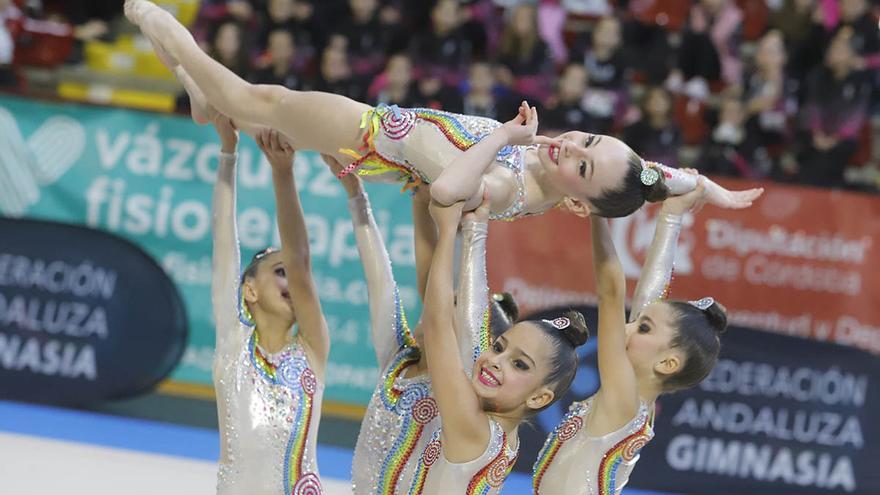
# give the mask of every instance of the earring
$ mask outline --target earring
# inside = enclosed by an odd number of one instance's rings
[[[240,322],[249,327],[254,327],[255,323],[254,319],[247,306],[243,293],[243,288],[241,285],[239,288],[239,306],[238,310]]]

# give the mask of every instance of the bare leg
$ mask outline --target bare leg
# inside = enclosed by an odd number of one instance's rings
[[[179,64],[178,60],[173,57],[164,50],[160,44],[150,39],[154,51],[160,60],[175,76],[184,88],[190,100],[191,112],[192,119],[198,124],[207,124],[214,120],[218,113],[215,108],[208,103],[204,95],[191,78]]]
[[[176,59],[170,56],[161,46],[151,40],[156,53],[162,63],[169,68],[184,88],[190,99],[191,115],[194,121],[199,124],[211,123],[220,113],[209,103],[202,92]],[[239,120],[232,120],[233,125],[238,129],[253,138],[266,126]],[[281,137],[285,144],[289,144],[286,139]]]
[[[171,58],[176,59],[211,105],[238,123],[246,122],[275,128],[290,139],[293,145],[299,149],[309,149],[337,156],[339,148],[355,148],[359,145],[361,115],[369,106],[339,95],[317,92],[299,92],[289,90],[281,86],[255,85],[248,83],[212,59],[199,48],[189,32],[173,16],[146,0],[126,0],[125,9],[127,17],[141,28],[145,35],[164,49]]]

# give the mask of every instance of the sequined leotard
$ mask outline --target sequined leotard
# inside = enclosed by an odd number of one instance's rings
[[[365,112],[361,126],[366,128],[364,135],[364,144],[361,150],[343,150],[357,160],[346,168],[346,172],[357,170],[359,174],[370,180],[377,181],[433,182],[455,158],[499,127],[501,123],[488,118],[456,114],[432,109],[402,109],[395,106],[380,106]],[[511,219],[524,215],[526,192],[524,179],[526,146],[506,146],[497,153],[495,163],[509,170],[514,175],[516,191],[515,200],[503,211],[491,213],[491,219]]]
[[[370,305],[372,338],[381,372],[379,383],[370,401],[359,434],[352,465],[353,488],[355,495],[407,493],[420,454],[440,424],[437,406],[433,397],[428,373],[413,377],[406,377],[406,369],[419,361],[420,353],[401,306],[389,259],[380,234],[371,213],[366,195],[351,198],[349,205],[353,220],[356,239],[366,276]],[[456,315],[463,323],[459,340],[463,362],[472,363],[475,355],[488,346],[488,292],[485,269],[485,248],[486,224],[470,222],[463,226],[463,252]]]
[[[652,406],[642,402],[635,417],[619,430],[598,437],[590,435],[586,427],[594,396],[580,402],[575,402],[563,420],[547,438],[533,469],[533,486],[535,495],[618,495],[626,483],[639,458],[639,450],[653,438],[652,418]],[[665,299],[668,294],[676,248],[681,226],[681,215],[660,214],[653,240],[634,295],[629,320],[633,321],[644,308],[656,301]]]
[[[435,433],[420,456],[417,469],[409,495],[444,495],[448,494],[475,495],[495,495],[499,493],[507,476],[515,465],[518,453],[518,445],[513,446],[500,424],[489,418],[490,432],[490,439],[486,449],[480,457],[466,463],[452,463],[447,461],[443,453],[441,434],[440,429]]]
[[[648,406],[642,403],[635,417],[620,429],[599,437],[591,436],[584,426],[588,420],[593,397],[584,401],[574,403],[560,425],[548,437],[534,467],[533,484],[535,494],[546,495],[618,495],[628,480],[630,474],[639,458],[639,451],[653,436]]]
[[[297,341],[278,353],[269,355],[261,349],[257,332],[240,322],[238,311],[238,294],[240,259],[235,218],[235,155],[222,154],[213,197],[213,259],[212,300],[217,327],[213,377],[216,390],[221,439],[221,454],[218,473],[218,494],[261,494],[308,495],[322,493],[316,462],[315,446],[320,415],[323,386],[315,377],[302,346]]]

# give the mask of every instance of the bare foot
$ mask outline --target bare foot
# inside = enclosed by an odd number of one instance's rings
[[[125,0],[124,5],[124,13],[127,19],[134,25],[140,25],[144,15],[147,13],[150,3],[144,0]]]
[[[163,48],[160,43],[155,42],[153,39],[148,37],[150,40],[155,53],[162,63],[164,65],[170,70],[173,71],[179,65],[179,61]]]
[[[190,99],[191,111],[191,118],[198,124],[205,124],[213,121],[219,113],[207,100],[203,93],[182,66],[177,66],[173,72],[183,86]]]

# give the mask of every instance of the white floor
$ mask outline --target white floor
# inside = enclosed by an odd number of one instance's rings
[[[216,493],[216,474],[219,451],[219,436],[216,430],[192,427],[58,408],[18,403],[0,400],[0,495],[210,495]],[[317,453],[325,495],[351,495],[350,472],[352,451],[318,443]],[[523,473],[512,473],[505,482],[503,493],[507,495],[531,494],[531,477]],[[624,495],[663,495],[637,490],[626,490]]]
[[[0,432],[0,492],[4,495],[108,495],[211,494],[215,492],[216,480],[216,463],[57,440]],[[351,493],[350,485],[344,481],[321,479],[327,495],[347,495]]]

